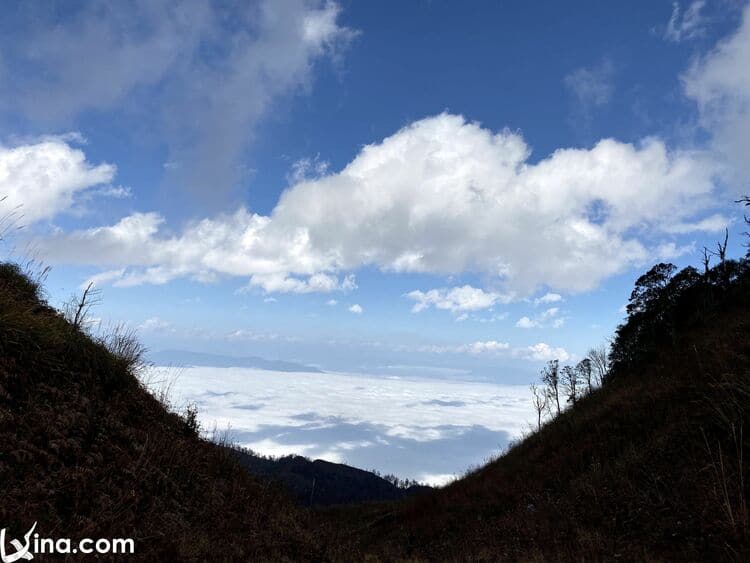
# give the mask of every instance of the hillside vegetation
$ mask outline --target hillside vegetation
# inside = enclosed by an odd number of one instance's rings
[[[475,560],[748,560],[750,556],[748,500],[748,434],[750,424],[750,269],[747,260],[722,262],[701,274],[691,267],[675,274],[672,265],[659,264],[638,280],[630,302],[628,321],[619,328],[612,346],[612,368],[605,385],[578,400],[575,405],[512,448],[504,456],[440,491],[397,504],[331,510],[327,514],[330,545],[380,559]],[[336,551],[332,556],[345,559],[347,551]]]
[[[37,532],[46,537],[135,538],[136,555],[127,560],[252,560],[272,558],[304,559],[315,555],[317,549],[306,529],[305,520],[281,491],[249,476],[224,449],[200,439],[186,421],[168,411],[141,386],[134,372],[139,366],[139,347],[127,334],[117,333],[99,342],[46,305],[40,297],[40,288],[13,265],[3,263],[0,267],[0,500],[0,524],[10,530],[11,537],[19,537],[37,520]]]

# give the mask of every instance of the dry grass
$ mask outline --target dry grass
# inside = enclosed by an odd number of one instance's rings
[[[250,477],[225,450],[198,437],[194,429],[179,416],[170,412],[143,387],[134,374],[142,368],[142,350],[131,332],[117,330],[102,338],[91,337],[83,326],[75,326],[40,300],[40,286],[25,276],[18,267],[2,264],[0,268],[0,487],[0,521],[4,527],[22,531],[38,520],[40,533],[68,537],[133,537],[136,541],[136,560],[203,560],[300,559],[316,552],[306,527],[306,518],[277,490]]]

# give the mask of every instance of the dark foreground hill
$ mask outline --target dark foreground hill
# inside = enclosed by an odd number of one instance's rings
[[[750,476],[750,268],[746,261],[728,262],[703,275],[689,268],[672,277],[655,278],[651,272],[673,271],[662,265],[643,277],[643,287],[636,286],[630,319],[619,331],[613,347],[618,362],[608,382],[495,461],[440,491],[398,504],[340,509],[327,512],[329,545],[346,547],[334,554],[342,558],[368,555],[384,559],[466,560],[675,561],[750,561],[750,520],[748,490]]]
[[[8,528],[8,538],[19,538],[37,521],[36,531],[43,537],[135,538],[136,556],[122,559],[216,561],[282,559],[298,560],[313,556],[318,549],[306,529],[306,519],[280,491],[249,476],[224,449],[199,439],[188,423],[168,411],[141,386],[132,371],[138,366],[138,347],[125,335],[114,335],[104,343],[93,340],[39,300],[39,288],[13,266],[0,263],[0,527]]]

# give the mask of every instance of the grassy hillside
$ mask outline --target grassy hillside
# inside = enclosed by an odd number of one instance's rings
[[[688,294],[680,303],[681,323],[653,353],[616,371],[607,385],[589,395],[496,461],[440,491],[399,504],[328,511],[331,545],[347,545],[347,537],[358,538],[346,548],[383,559],[562,560],[746,560],[750,557],[747,465],[750,422],[750,286],[746,270],[721,292],[712,291],[712,303],[706,308]]]
[[[146,560],[206,560],[301,559],[317,552],[305,528],[303,517],[280,491],[250,477],[225,450],[201,440],[181,418],[169,412],[141,387],[133,372],[138,366],[138,348],[127,336],[113,337],[106,342],[97,342],[69,323],[39,299],[39,288],[10,264],[0,265],[0,500],[0,523],[18,537],[38,520],[38,533],[51,537],[131,537],[136,539],[136,558]]]

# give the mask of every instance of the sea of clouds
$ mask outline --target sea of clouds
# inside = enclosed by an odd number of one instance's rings
[[[535,417],[531,406],[529,390],[524,386],[413,377],[396,377],[333,373],[291,373],[242,368],[189,367],[178,370],[156,367],[148,376],[149,385],[156,390],[168,387],[171,402],[179,408],[191,403],[197,405],[203,430],[229,431],[229,437],[235,443],[267,455],[298,454],[392,474],[437,485],[442,484],[505,449],[510,442],[526,433]]]

